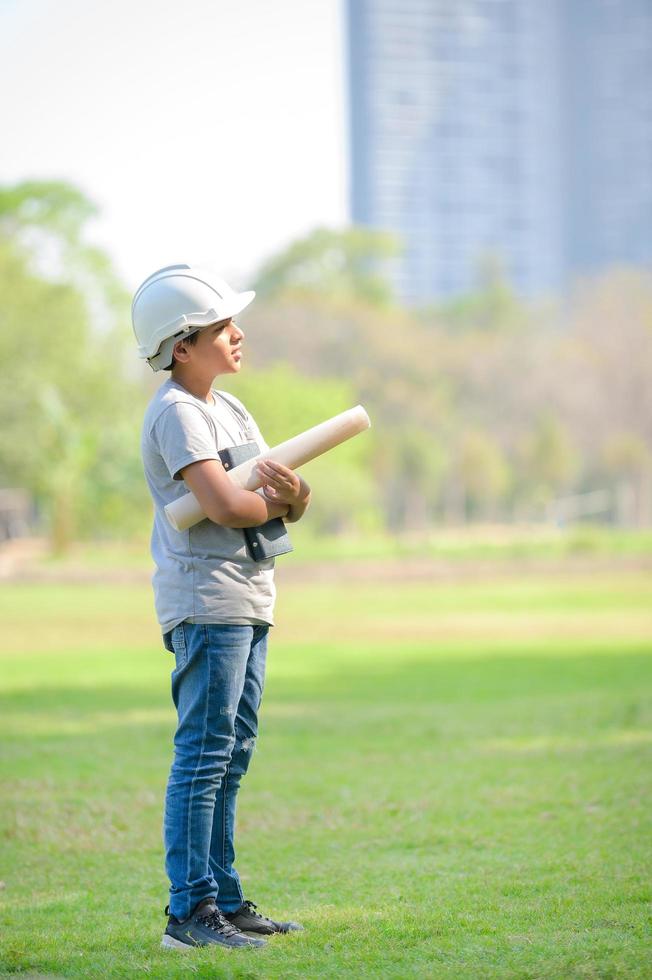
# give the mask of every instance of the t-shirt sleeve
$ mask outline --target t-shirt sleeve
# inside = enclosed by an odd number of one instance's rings
[[[166,408],[156,421],[152,433],[160,453],[173,479],[181,480],[180,470],[191,463],[209,459],[219,459],[216,435],[208,420],[199,407],[185,402],[176,402]]]

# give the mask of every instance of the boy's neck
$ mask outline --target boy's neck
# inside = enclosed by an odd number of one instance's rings
[[[177,366],[171,373],[171,380],[178,384],[195,397],[209,404],[213,404],[213,398],[211,392],[212,380],[190,376],[186,376],[183,371],[179,371]]]

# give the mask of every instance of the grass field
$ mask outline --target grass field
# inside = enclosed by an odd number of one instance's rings
[[[279,598],[257,756],[242,789],[238,863],[248,896],[275,915],[299,918],[306,933],[273,939],[264,951],[197,950],[184,956],[159,949],[166,893],[160,836],[161,808],[175,722],[168,694],[171,657],[160,648],[148,586],[5,585],[1,586],[0,729],[2,760],[0,836],[0,974],[49,977],[418,978],[587,978],[652,977],[651,888],[652,580],[639,570],[609,574],[448,584],[292,584]]]

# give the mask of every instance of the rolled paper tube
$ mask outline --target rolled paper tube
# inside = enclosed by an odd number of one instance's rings
[[[323,454],[370,427],[370,419],[364,408],[358,405],[240,464],[227,474],[234,483],[243,489],[255,491],[263,485],[258,475],[256,465],[261,459],[269,459],[294,469]],[[175,530],[182,531],[207,518],[193,493],[188,493],[164,507],[169,522]]]

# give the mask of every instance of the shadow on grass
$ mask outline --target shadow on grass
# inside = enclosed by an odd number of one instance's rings
[[[273,770],[290,759],[336,780],[338,768],[352,753],[374,771],[395,759],[408,766],[431,766],[436,753],[477,758],[564,753],[567,758],[591,751],[622,753],[646,747],[652,720],[652,655],[637,653],[602,654],[598,657],[583,655],[548,658],[541,655],[421,659],[346,666],[340,661],[317,676],[271,676],[262,706],[260,751],[268,753]],[[88,688],[36,686],[0,696],[0,731],[4,732],[5,752],[1,768],[8,787],[17,778],[19,786],[55,773],[60,786],[101,786],[106,776],[116,789],[163,785],[171,757],[176,718],[168,691],[158,680],[155,684],[120,685],[108,684]]]
[[[549,656],[523,649],[523,655],[485,654],[479,657],[438,652],[436,659],[402,657],[393,661],[384,657],[375,662],[372,649],[362,661],[347,662],[346,650],[338,649],[332,663],[321,658],[317,669],[268,676],[264,704],[341,702],[348,704],[403,701],[406,705],[417,703],[498,703],[522,698],[527,699],[550,695],[636,689],[639,685],[652,680],[652,648],[651,644],[630,645],[621,652],[606,655],[601,648],[592,657],[590,647],[579,655]],[[162,722],[162,712],[173,711],[169,691],[169,681],[167,675],[154,677],[148,683],[99,683],[90,687],[86,679],[80,679],[80,686],[34,683],[31,687],[0,693],[0,717],[3,721],[15,714],[35,712],[55,719],[61,717],[80,719],[111,715],[120,728],[120,718],[133,721],[133,713],[142,712],[142,724]],[[314,654],[307,648],[306,659]]]

